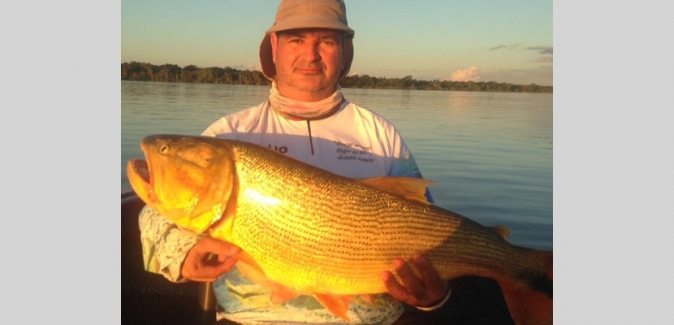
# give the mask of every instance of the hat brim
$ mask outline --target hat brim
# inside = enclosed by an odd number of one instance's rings
[[[269,33],[287,30],[309,28],[323,28],[343,31],[352,36],[355,34],[355,31],[344,24],[334,19],[328,18],[323,14],[304,14],[285,19],[276,23],[265,32]]]

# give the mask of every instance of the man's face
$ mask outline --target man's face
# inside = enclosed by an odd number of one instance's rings
[[[350,41],[345,41],[341,33],[337,31],[325,29],[298,29],[271,34],[271,40],[273,59],[276,66],[276,81],[281,94],[292,99],[308,101],[316,101],[326,98],[334,92],[339,76],[345,65],[345,48],[351,45]]]

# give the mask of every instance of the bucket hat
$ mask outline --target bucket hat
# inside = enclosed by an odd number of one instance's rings
[[[273,61],[271,43],[271,33],[280,31],[305,28],[323,28],[344,31],[349,39],[354,37],[355,31],[348,27],[345,4],[343,0],[281,0],[274,23],[266,32],[261,43],[259,52],[262,71],[266,78],[273,81],[276,74],[275,65]],[[340,79],[348,74],[353,58],[353,45],[345,56],[346,61],[344,69],[340,72]]]

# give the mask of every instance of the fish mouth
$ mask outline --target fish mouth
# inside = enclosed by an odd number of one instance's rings
[[[145,202],[154,201],[153,196],[156,200],[156,196],[152,195],[151,176],[150,170],[147,161],[140,159],[131,159],[127,164],[127,177],[135,193]]]
[[[148,163],[144,160],[138,159],[134,159],[130,160],[127,168],[131,168],[131,169],[140,179],[146,183],[150,184],[150,176]]]

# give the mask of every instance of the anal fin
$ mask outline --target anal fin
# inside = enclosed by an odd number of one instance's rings
[[[339,296],[323,294],[314,294],[314,297],[328,310],[335,315],[348,322],[350,322],[350,319],[347,315],[348,308],[350,303],[352,299],[350,296]]]

